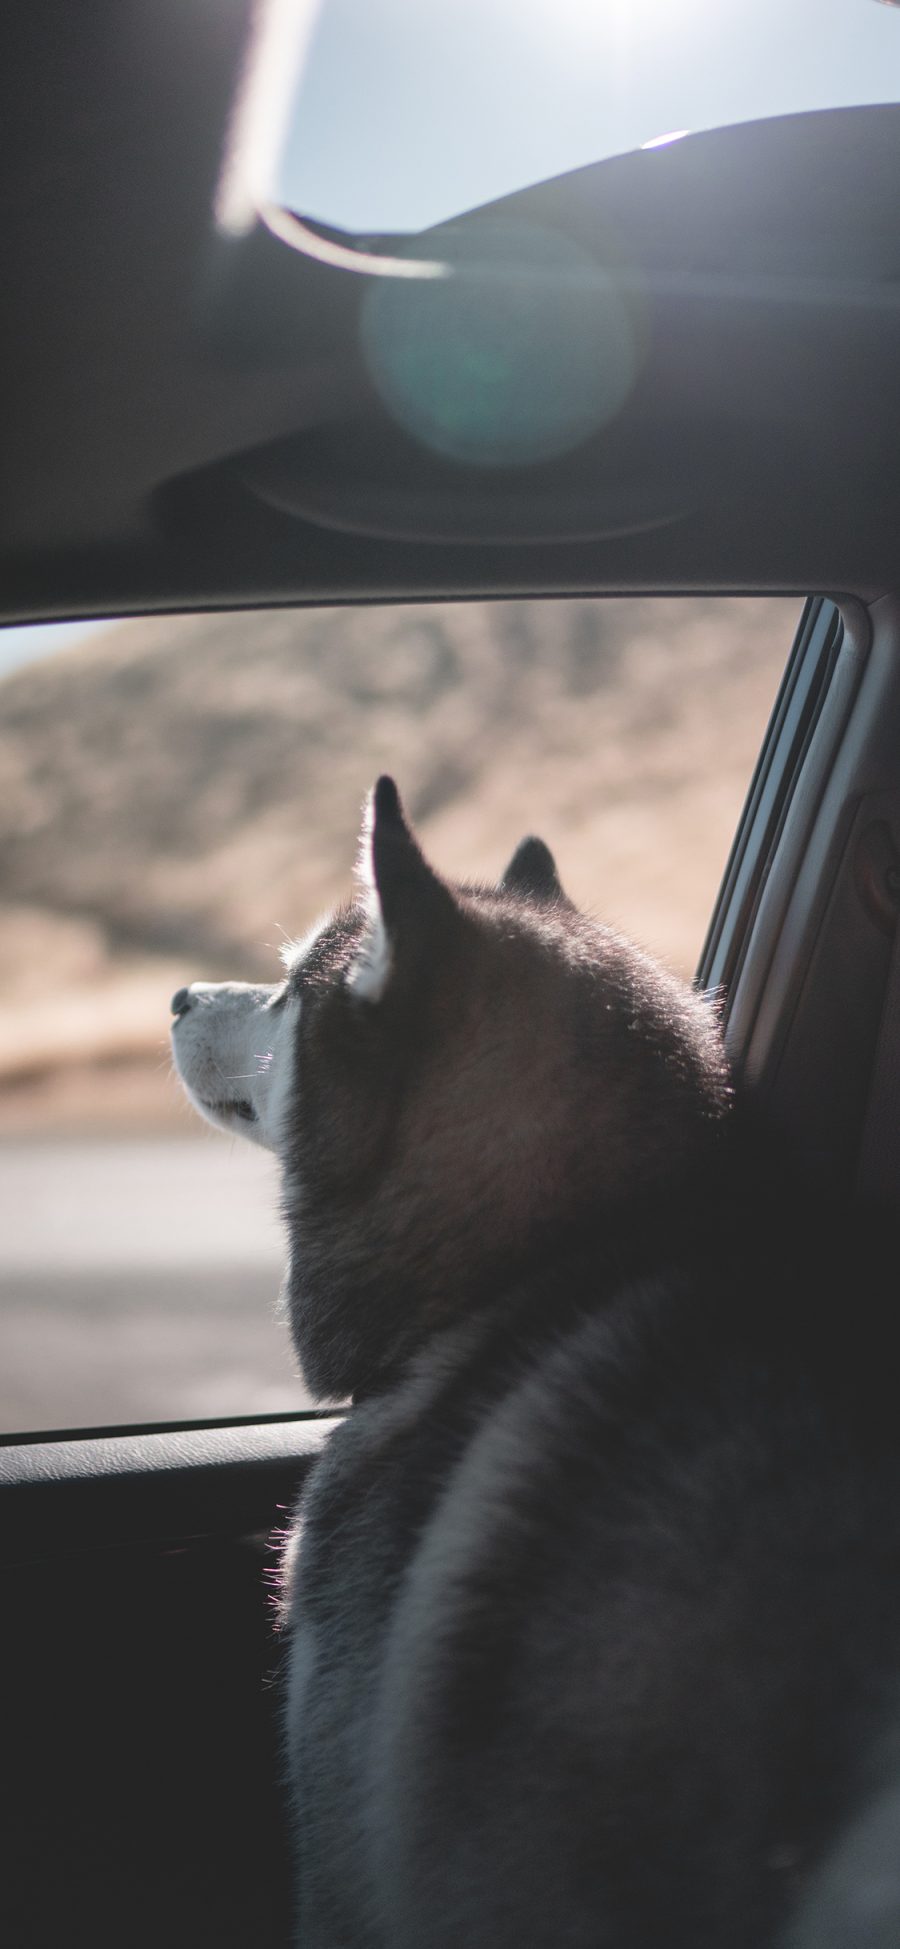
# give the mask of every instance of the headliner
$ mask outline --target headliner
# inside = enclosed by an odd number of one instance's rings
[[[614,427],[555,464],[494,473],[431,458],[389,424],[360,360],[357,320],[366,278],[293,252],[262,229],[237,253],[213,249],[210,212],[249,7],[220,0],[99,0],[85,8],[22,0],[2,26],[4,297],[0,613],[6,621],[201,606],[581,591],[819,589],[871,598],[893,585],[900,518],[900,361],[899,107],[840,110],[694,136],[668,149],[614,159],[507,199],[493,211],[558,228],[595,253],[613,229],[643,285],[650,346],[638,386]]]

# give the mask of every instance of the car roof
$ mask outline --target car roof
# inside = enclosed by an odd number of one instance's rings
[[[114,0],[80,10],[37,0],[6,15],[2,84],[4,239],[0,581],[2,620],[227,605],[592,591],[822,589],[871,599],[893,586],[900,505],[900,402],[896,350],[900,297],[896,186],[900,178],[900,107],[851,108],[743,125],[612,160],[530,189],[460,220],[464,238],[489,221],[564,239],[625,288],[642,312],[642,368],[614,421],[557,458],[488,468],[441,456],[397,425],[362,358],[359,317],[375,278],[346,264],[353,249],[393,257],[405,244],[294,229],[294,249],[263,222],[238,243],[214,236],[211,212],[250,10]]]

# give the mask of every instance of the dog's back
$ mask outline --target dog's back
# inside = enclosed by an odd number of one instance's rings
[[[287,1290],[298,1351],[313,1388],[356,1401],[313,1472],[285,1569],[290,1672],[286,1743],[300,1858],[300,1940],[306,1949],[421,1949],[421,1945],[754,1949],[796,1940],[813,1949],[842,1835],[891,1767],[900,1608],[900,1478],[890,1294],[838,1226],[795,1209],[736,1120],[716,1022],[708,1007],[569,905],[544,847],[525,844],[497,889],[448,888],[424,862],[387,780],[375,793],[368,894],[298,954],[285,990],[255,1007],[295,1009],[291,1086],[277,1085],[291,1262]]]
[[[866,1374],[871,1343],[851,1349],[807,1308],[790,1318],[791,1291],[777,1277],[759,1298],[731,1263],[590,1292],[573,1265],[565,1325],[537,1328],[534,1303],[557,1295],[530,1286],[503,1342],[436,1349],[390,1396],[358,1408],[333,1441],[310,1493],[292,1616],[296,1639],[288,1747],[300,1818],[305,1942],[394,1944],[669,1944],[756,1949],[779,1940],[840,1830],[871,1788],[893,1705],[900,1603],[900,1489],[892,1389]],[[807,1333],[831,1342],[811,1358]]]

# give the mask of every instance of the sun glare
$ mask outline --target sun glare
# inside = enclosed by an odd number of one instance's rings
[[[640,145],[643,150],[648,150],[660,148],[681,140],[692,132],[688,129],[679,129],[655,136],[645,141]]]
[[[274,205],[316,224],[362,236],[415,233],[533,184],[640,148],[665,147],[683,135],[767,118],[900,99],[900,21],[887,18],[898,7],[861,0],[697,0],[424,0],[259,0],[256,26],[232,120],[216,208],[218,227],[238,237],[252,228],[256,213]]]

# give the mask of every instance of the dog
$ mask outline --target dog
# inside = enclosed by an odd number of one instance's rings
[[[194,983],[174,997],[173,1055],[189,1097],[205,1117],[278,1153],[289,1254],[285,1291],[299,1363],[316,1397],[352,1403],[310,1474],[285,1560],[286,1754],[298,1858],[298,1942],[310,1949],[757,1949],[900,1943],[900,1802],[895,1761],[900,1610],[900,1463],[892,1283],[856,1239],[781,1176],[734,1093],[715,1006],[572,905],[543,842],[523,840],[497,886],[448,883],[424,858],[390,778],[379,779],[367,808],[357,897],[288,951],[283,979],[270,985]]]

